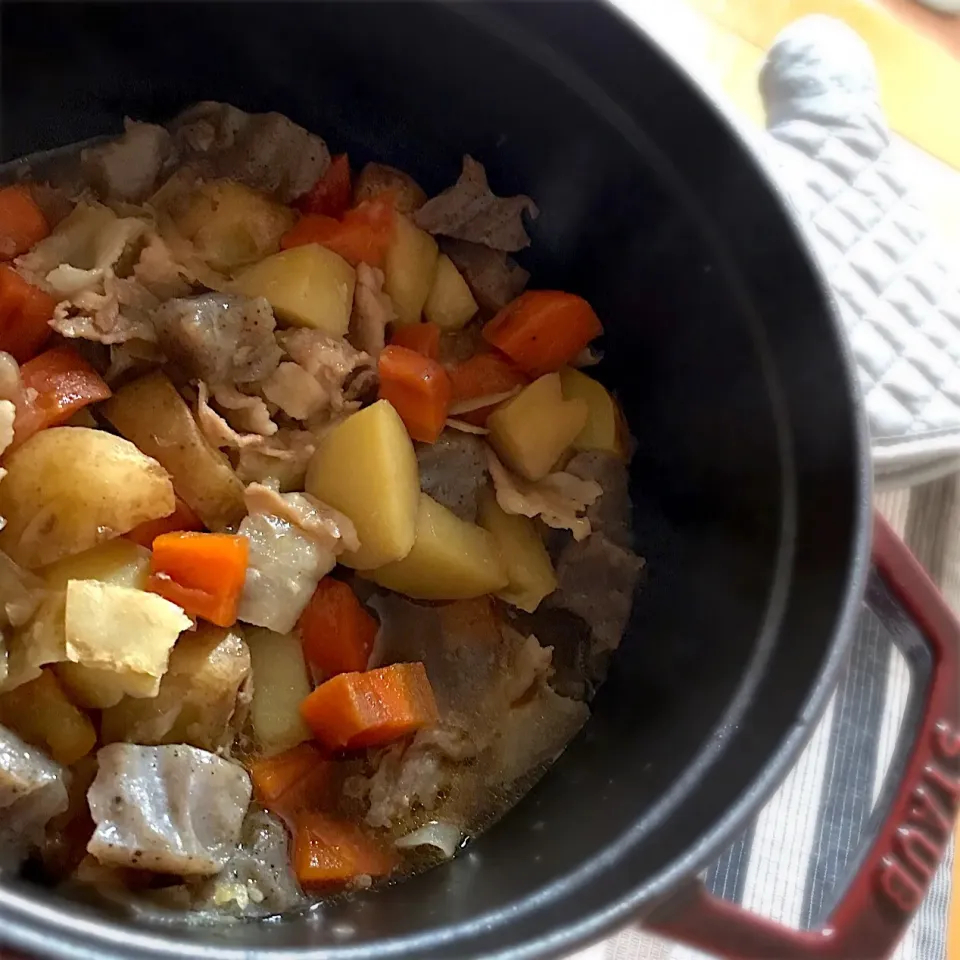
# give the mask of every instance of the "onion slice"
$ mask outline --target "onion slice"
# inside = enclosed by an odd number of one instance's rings
[[[462,841],[462,833],[459,827],[449,822],[431,821],[423,826],[403,836],[395,841],[395,847],[402,849],[407,849],[428,846],[440,850],[447,859],[452,858],[456,853]]]

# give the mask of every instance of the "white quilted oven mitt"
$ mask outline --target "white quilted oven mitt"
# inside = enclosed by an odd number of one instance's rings
[[[870,425],[875,471],[880,484],[906,486],[960,470],[960,260],[941,244],[912,196],[909,167],[882,114],[873,60],[864,42],[842,22],[816,15],[793,24],[775,41],[761,75],[761,92],[766,103],[770,140],[767,154],[799,214],[831,287],[856,359]]]

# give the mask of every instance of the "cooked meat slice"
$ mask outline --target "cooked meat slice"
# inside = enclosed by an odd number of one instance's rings
[[[243,393],[234,386],[226,384],[213,384],[212,389],[213,398],[225,412],[225,417],[234,429],[266,437],[275,435],[279,427],[272,420],[268,406],[261,397]]]
[[[152,233],[133,268],[134,278],[161,300],[187,296],[191,288],[191,283],[184,268],[176,262],[169,247],[161,237]]]
[[[464,277],[479,305],[490,314],[496,312],[523,292],[531,275],[502,251],[493,250],[483,245],[462,240],[444,239],[441,245],[443,250],[450,258]]]
[[[40,842],[44,828],[50,819],[67,809],[68,799],[64,769],[35,748],[28,745],[6,728],[0,727],[0,865],[13,866],[34,845]]]
[[[462,172],[456,184],[430,200],[414,214],[414,223],[428,232],[473,242],[500,251],[517,251],[530,245],[530,239],[524,227],[522,214],[525,210],[533,220],[539,212],[535,203],[526,195],[500,199],[490,191],[484,166],[469,156],[464,156]]]
[[[329,404],[328,395],[315,378],[301,366],[292,362],[281,362],[271,375],[261,383],[261,392],[266,400],[274,404],[292,419],[304,421],[312,417]]]
[[[332,338],[319,331],[304,328],[279,331],[277,339],[283,349],[292,360],[314,377],[327,395],[325,407],[335,412],[340,411],[349,399],[347,395],[357,377],[372,367],[371,357],[366,353],[356,349],[344,340]]]
[[[218,872],[227,862],[235,850],[251,795],[250,777],[242,767],[202,750],[187,745],[145,746],[118,743],[102,748],[98,753],[98,773],[87,795],[96,829],[86,849],[103,864],[187,876],[207,876]]]
[[[306,493],[280,493],[268,486],[258,483],[250,483],[245,492],[245,503],[250,514],[268,514],[292,523],[337,556],[344,550],[355,551],[359,549],[359,543],[354,523],[345,515]]]
[[[288,521],[268,514],[252,514],[241,522],[238,532],[250,541],[249,556],[246,578],[237,613],[238,619],[246,623],[264,627],[278,633],[286,633],[292,630],[322,577],[336,565],[335,553]]]
[[[135,279],[119,279],[109,274],[104,281],[104,294],[85,291],[68,300],[62,301],[56,306],[50,326],[64,337],[87,340],[109,345],[124,343],[130,340],[155,342],[156,334],[150,319],[150,313],[159,306],[159,300]]]
[[[209,101],[199,103],[179,115],[169,126],[183,161],[204,176],[229,178],[272,194],[283,203],[288,203],[307,192],[326,171],[330,162],[330,154],[322,139],[278,113],[249,114],[227,104]]]
[[[219,449],[235,449],[240,450],[263,445],[264,437],[257,433],[240,433],[233,429],[226,419],[214,410],[209,403],[209,389],[204,381],[200,381],[198,387],[196,418],[198,425],[209,443]]]
[[[455,513],[459,517],[472,523],[476,521],[478,491],[485,481],[486,471],[484,452],[486,447],[479,438],[466,433],[445,429],[434,444],[416,444],[417,459],[419,464],[422,490]]]
[[[580,452],[571,459],[564,469],[568,473],[587,481],[598,483],[602,489],[601,497],[587,508],[587,517],[594,532],[603,535],[612,542],[629,551],[633,544],[631,529],[631,505],[629,491],[629,474],[627,464],[620,458],[611,454],[598,451]]]
[[[243,483],[270,483],[282,491],[302,489],[308,464],[316,448],[317,437],[310,431],[280,428],[275,435],[264,439],[262,443],[241,448],[236,472]]]
[[[577,541],[586,538],[592,533],[590,520],[581,514],[603,494],[600,485],[593,481],[581,479],[567,472],[554,472],[536,482],[514,475],[503,466],[488,446],[486,450],[488,468],[493,479],[498,504],[506,513],[531,517],[539,516],[544,523],[555,529],[569,529]]]
[[[143,200],[152,192],[164,164],[172,154],[173,146],[170,134],[163,127],[124,119],[125,132],[119,138],[85,150],[81,153],[83,174],[104,200],[137,203]]]
[[[613,651],[618,647],[630,617],[634,592],[644,565],[641,557],[609,540],[603,534],[595,534],[584,541],[571,541],[561,553],[556,568],[558,588],[545,602],[552,606],[568,610],[589,624],[594,639],[593,652]]]
[[[179,365],[191,376],[215,384],[251,383],[269,375],[279,363],[281,354],[274,335],[275,321],[271,308],[264,298],[250,299],[234,295],[208,294],[192,298],[175,299],[163,304],[152,316],[160,347],[173,362]]]
[[[385,345],[386,326],[397,318],[390,296],[383,291],[384,273],[380,270],[361,262],[357,268],[353,309],[350,324],[350,338],[355,347],[376,359]]]

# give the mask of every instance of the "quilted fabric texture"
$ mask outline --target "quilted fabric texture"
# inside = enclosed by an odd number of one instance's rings
[[[868,48],[852,30],[832,18],[814,16],[798,22],[782,34],[770,52],[761,76],[761,90],[768,113],[769,141],[766,152],[807,229],[807,233],[830,284],[855,356],[871,429],[877,478],[900,486],[928,480],[960,468],[960,266],[939,241],[911,193],[909,170],[880,109],[875,68]]]

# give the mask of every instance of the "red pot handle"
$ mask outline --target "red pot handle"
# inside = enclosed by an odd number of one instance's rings
[[[647,929],[730,960],[802,960],[882,960],[892,953],[922,901],[951,837],[960,802],[960,625],[926,572],[878,513],[874,520],[873,560],[884,581],[916,623],[933,656],[933,672],[918,734],[891,808],[854,880],[821,931],[797,931],[754,915],[731,902],[712,896],[700,882],[689,885],[642,922]]]

